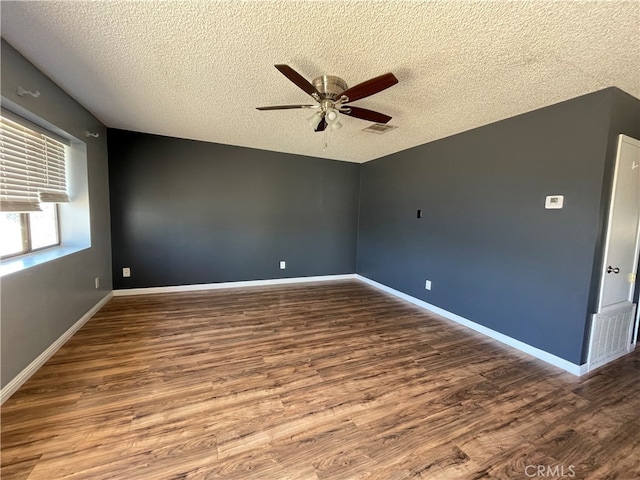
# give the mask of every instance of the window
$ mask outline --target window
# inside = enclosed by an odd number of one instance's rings
[[[59,233],[57,207],[54,203],[42,204],[42,210],[38,212],[23,213],[13,212],[1,212],[0,221],[0,230],[3,234],[0,238],[0,256],[3,258],[22,254],[53,246],[59,245]]]
[[[0,232],[0,258],[23,254],[60,244],[60,239],[57,203],[69,201],[66,182],[66,169],[67,145],[48,132],[3,110],[0,119]]]

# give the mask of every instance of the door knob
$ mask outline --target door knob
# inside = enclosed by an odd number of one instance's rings
[[[617,267],[614,268],[610,266],[608,266],[607,271],[607,273],[611,273],[618,274],[620,271],[621,270]]]

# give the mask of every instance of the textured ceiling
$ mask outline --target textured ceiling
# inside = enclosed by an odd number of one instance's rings
[[[596,1],[324,1],[191,1],[1,2],[2,37],[109,127],[349,161],[363,162],[612,85],[640,98],[640,2]],[[341,120],[345,128],[327,134],[328,145],[324,152],[325,134],[315,133],[306,121],[310,110],[256,111],[257,106],[306,103],[312,100],[273,67],[277,63],[288,64],[309,80],[324,73],[342,77],[351,86],[391,70],[400,84],[353,104],[391,115],[396,129],[379,136],[361,131],[371,123],[347,117]]]

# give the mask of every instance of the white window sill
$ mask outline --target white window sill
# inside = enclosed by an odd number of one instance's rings
[[[61,245],[36,252],[13,258],[10,258],[0,261],[0,278],[10,274],[22,271],[52,261],[88,248],[88,246],[65,246]]]

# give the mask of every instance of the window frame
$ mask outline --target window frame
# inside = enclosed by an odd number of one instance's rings
[[[17,273],[39,267],[53,261],[77,254],[92,247],[92,218],[89,200],[89,145],[84,138],[84,126],[82,135],[76,135],[24,108],[23,107],[3,98],[1,109],[3,115],[31,125],[65,144],[65,162],[68,200],[59,202],[49,196],[46,200],[57,203],[58,227],[58,245],[27,253],[6,255],[0,261],[0,281],[6,277]],[[105,133],[102,126],[96,124],[92,118],[90,129],[96,129],[101,136]]]
[[[54,210],[55,224],[56,243],[37,248],[33,248],[31,230],[31,222],[29,216],[31,212],[23,212],[19,213],[21,230],[22,244],[22,249],[20,252],[8,254],[0,256],[0,260],[11,259],[33,253],[40,252],[47,249],[59,247],[61,244],[61,235],[59,209],[57,203],[53,203]]]
[[[0,262],[15,260],[28,255],[63,246],[59,202],[69,203],[69,161],[71,141],[57,133],[8,109],[3,105],[1,109],[2,125],[2,158],[0,162],[0,169],[6,182],[2,184],[1,198],[3,202],[10,202],[24,203],[24,210],[19,207],[14,210],[10,207],[0,213],[14,213],[19,216],[21,247],[20,251],[0,255]],[[40,213],[44,209],[44,205],[53,205],[53,214],[54,232],[48,225],[45,231],[47,241],[50,234],[55,234],[55,243],[34,248],[33,231],[39,231],[31,215]],[[34,191],[36,198],[36,203],[32,203]]]

